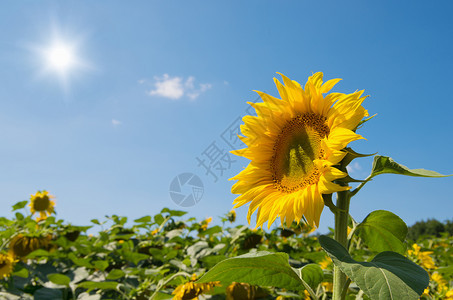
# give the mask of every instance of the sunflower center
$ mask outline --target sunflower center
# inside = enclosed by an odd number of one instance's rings
[[[39,196],[34,199],[34,201],[33,206],[36,211],[43,211],[47,210],[50,204],[50,200],[48,196],[46,195],[42,196]]]
[[[290,193],[317,182],[320,176],[319,171],[314,164],[314,160],[322,157],[324,153],[321,147],[321,141],[329,132],[325,117],[312,113],[299,115],[289,121],[282,129],[276,140],[273,150],[274,152],[271,161],[271,171],[275,187],[284,192]]]

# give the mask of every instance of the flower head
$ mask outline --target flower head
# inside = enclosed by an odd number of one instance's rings
[[[203,231],[207,230],[208,226],[212,221],[212,217],[210,217],[206,219],[201,222],[201,231]]]
[[[196,275],[194,274],[191,281],[185,283],[180,285],[173,291],[172,295],[174,295],[173,300],[187,300],[198,299],[198,296],[204,293],[209,292],[213,287],[221,285],[217,282],[201,283],[195,283]]]
[[[40,215],[38,219],[42,220],[47,218],[47,214],[49,215],[53,213],[54,212],[55,202],[51,200],[55,197],[51,195],[49,195],[47,191],[43,190],[44,191],[38,191],[35,195],[31,195],[30,210],[32,214],[39,212]]]
[[[17,234],[10,242],[9,247],[9,252],[12,257],[23,258],[32,252],[39,249],[47,248],[50,242],[52,237],[51,235],[43,236],[29,236],[21,234]]]
[[[15,262],[14,258],[9,254],[0,253],[0,279],[8,277],[12,273],[14,264]]]
[[[421,251],[420,252],[421,248],[418,244],[413,244],[411,249],[407,251],[410,256],[414,256],[417,261],[419,261],[423,268],[427,269],[425,270],[431,269],[435,269],[437,268],[431,256],[429,255],[433,254],[433,251]]]
[[[227,215],[227,218],[230,223],[234,223],[236,219],[236,214],[235,210],[231,210]]]
[[[227,287],[226,292],[226,299],[229,300],[241,299],[246,300],[251,299],[255,299],[256,288],[246,283],[241,283],[233,282]]]
[[[329,80],[323,84],[323,73],[317,73],[309,77],[304,87],[282,75],[284,85],[275,79],[281,99],[259,92],[263,103],[249,103],[257,111],[257,116],[244,116],[240,139],[248,146],[244,149],[231,152],[249,159],[251,163],[241,172],[231,179],[239,181],[232,186],[232,192],[240,195],[234,200],[235,208],[249,203],[248,219],[257,210],[257,227],[268,221],[268,229],[278,216],[289,227],[293,221],[299,222],[303,218],[312,226],[318,227],[320,216],[324,206],[322,195],[350,189],[332,182],[348,175],[334,167],[347,155],[343,150],[350,142],[363,138],[354,132],[362,119],[369,114],[361,105],[365,98],[360,90],[351,94],[333,93],[327,94],[340,79]]]

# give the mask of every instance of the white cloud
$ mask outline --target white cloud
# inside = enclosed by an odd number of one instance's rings
[[[362,170],[362,169],[361,165],[357,162],[353,162],[353,163],[347,166],[346,168],[349,174],[350,173],[355,173],[361,170]]]
[[[151,96],[157,96],[167,98],[172,100],[176,100],[186,96],[192,100],[196,99],[203,93],[212,87],[212,85],[207,83],[198,84],[198,87],[195,83],[195,77],[190,76],[185,80],[181,77],[172,77],[165,73],[162,77],[154,77],[154,82],[151,84],[155,87],[147,93]],[[143,83],[141,79],[138,83]]]
[[[122,122],[118,120],[114,119],[113,118],[111,122],[114,127],[116,127],[122,124]]]

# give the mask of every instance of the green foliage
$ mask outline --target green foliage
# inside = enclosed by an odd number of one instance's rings
[[[426,271],[400,254],[394,252],[386,251],[380,253],[369,262],[359,262],[353,259],[345,248],[340,244],[334,240],[326,236],[320,236],[319,241],[334,262],[361,290],[372,299],[419,299],[424,290],[429,285],[429,277]]]
[[[424,236],[431,236],[440,237],[444,233],[451,235],[453,235],[453,221],[447,221],[444,223],[438,221],[434,219],[429,219],[426,221],[418,221],[413,225],[409,227],[408,232],[408,239],[415,241]]]
[[[371,175],[369,176],[373,177],[382,174],[396,174],[409,176],[422,177],[446,177],[452,175],[443,175],[437,172],[429,170],[421,169],[410,169],[403,165],[396,163],[392,158],[384,156],[376,155],[374,158]]]
[[[396,215],[388,211],[382,210],[378,210],[371,213],[358,225],[357,230],[358,236],[362,238],[365,244],[372,250],[377,252],[388,251],[393,251],[401,254],[405,254],[406,247],[404,243],[408,230],[404,221]]]
[[[128,222],[127,218],[115,215],[92,221],[93,226],[75,226],[50,216],[39,224],[26,213],[27,207],[15,211],[19,217],[11,219],[0,217],[0,242],[3,252],[8,251],[10,239],[18,233],[36,237],[51,235],[49,244],[28,254],[26,258],[18,260],[9,278],[0,280],[0,298],[13,299],[83,299],[87,300],[114,299],[170,299],[176,287],[190,280],[195,273],[202,281],[221,280],[225,283],[211,292],[213,299],[225,299],[225,289],[232,280],[252,283],[263,299],[274,299],[279,295],[287,299],[304,299],[308,291],[313,299],[329,299],[332,294],[328,287],[332,282],[332,265],[325,264],[330,260],[320,246],[316,237],[306,235],[308,229],[297,227],[277,228],[269,232],[253,230],[241,225],[228,227],[231,221],[225,216],[221,218],[225,224],[203,227],[207,222],[185,217],[185,212],[164,209],[155,216],[147,216]],[[372,234],[377,234],[375,238],[386,238],[389,234],[399,241],[403,238],[398,221],[391,213],[378,211],[371,214],[359,225],[350,243],[355,262],[369,262],[380,248],[369,241]],[[436,272],[446,278],[453,278],[453,254],[451,237],[442,236],[437,238],[425,239],[417,242],[424,251],[431,251],[433,260],[438,267],[429,272]],[[439,290],[437,282],[430,282],[430,293],[439,299],[445,296],[446,290]],[[348,288],[348,299],[354,299],[358,294],[358,288],[353,285]],[[385,224],[374,219],[379,214],[393,224],[384,230]],[[419,258],[412,253],[408,258],[420,264]],[[220,279],[214,273],[223,268]],[[95,234],[89,235],[88,229]],[[362,233],[368,231],[377,233]]]
[[[234,282],[239,282],[248,283],[252,285],[267,286],[272,286],[290,289],[298,289],[302,288],[302,282],[298,275],[293,270],[288,263],[288,255],[285,253],[272,253],[263,251],[259,252],[246,254],[225,260],[219,263],[207,272],[198,282],[202,283],[216,281],[227,284]]]

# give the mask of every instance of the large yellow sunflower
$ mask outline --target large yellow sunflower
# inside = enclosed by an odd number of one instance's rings
[[[0,279],[2,279],[8,277],[12,273],[15,261],[14,260],[14,259],[11,255],[7,254],[0,253]]]
[[[309,225],[318,227],[320,216],[324,206],[322,195],[345,190],[349,188],[332,182],[348,175],[335,167],[347,154],[342,150],[348,143],[363,138],[354,132],[361,120],[368,114],[361,104],[366,97],[362,97],[363,91],[357,91],[351,94],[335,93],[327,94],[340,79],[333,79],[323,83],[323,74],[319,72],[309,77],[304,87],[281,74],[284,85],[274,78],[281,100],[258,91],[263,103],[249,103],[257,111],[257,116],[244,116],[241,131],[244,136],[239,136],[248,148],[233,151],[234,154],[250,159],[250,164],[241,172],[231,179],[238,180],[232,187],[233,194],[242,194],[234,200],[235,208],[250,202],[247,218],[249,222],[252,214],[257,211],[257,228],[267,221],[269,228],[278,216],[289,227],[294,220],[298,222],[304,217]]]
[[[35,195],[31,195],[30,210],[32,214],[39,212],[40,214],[39,220],[45,219],[47,218],[47,214],[50,214],[49,215],[54,212],[55,202],[51,200],[55,197],[51,195],[49,195],[47,191],[43,190],[44,191],[38,191]]]

